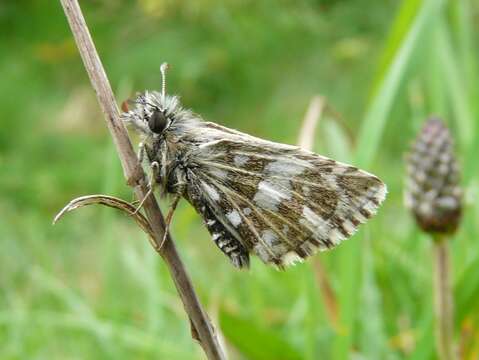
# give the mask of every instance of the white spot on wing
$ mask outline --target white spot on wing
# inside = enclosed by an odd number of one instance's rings
[[[315,213],[307,206],[303,206],[303,215],[306,220],[313,226],[315,230],[320,232],[325,233],[328,231],[330,225],[328,220],[324,220],[323,218],[319,216]]]
[[[287,161],[282,159],[283,160],[279,160],[269,163],[264,169],[272,175],[289,176],[295,176],[301,174],[305,168],[310,167],[310,164],[304,161],[296,159]]]
[[[270,258],[270,256],[268,252],[265,247],[261,244],[256,244],[254,247],[254,251],[260,259],[264,262],[269,262]]]
[[[360,212],[355,212],[353,215],[357,221],[359,221],[361,223],[365,223],[367,220],[367,218],[363,216]]]
[[[305,241],[304,243],[300,245],[300,247],[305,253],[309,255],[313,253],[314,249],[314,247],[312,243],[308,241]]]
[[[243,213],[246,215],[250,215],[252,211],[250,208],[247,207],[243,209]]]
[[[217,243],[218,246],[222,249],[227,245],[229,241],[227,239],[221,238]]]
[[[305,196],[309,196],[310,194],[311,189],[310,188],[310,187],[305,185],[301,187],[303,188],[302,189]]]
[[[242,167],[249,159],[249,157],[244,155],[236,155],[233,160],[234,160],[234,164],[239,167]]]
[[[329,188],[333,189],[337,189],[338,187],[337,182],[336,178],[337,179],[336,175],[321,174],[321,178],[327,183]]]
[[[377,191],[376,198],[380,204],[381,203],[384,201],[384,200],[386,196],[387,192],[387,188],[385,184],[381,184],[381,186],[379,190]]]
[[[344,236],[336,229],[332,229],[329,234],[328,236],[332,243],[335,245],[339,244],[344,238]]]
[[[205,182],[201,182],[203,188],[207,194],[212,200],[217,201],[220,199],[220,196],[216,189],[212,187],[206,183]]]
[[[264,230],[262,234],[262,240],[268,245],[272,247],[276,245],[278,242],[278,238],[276,234],[271,230]]]
[[[226,216],[231,223],[234,227],[237,227],[242,221],[240,214],[235,210],[232,210],[232,211],[226,214]]]
[[[372,214],[376,212],[376,206],[373,202],[369,201],[363,206],[363,209]]]
[[[350,234],[354,233],[355,229],[355,227],[353,223],[349,220],[347,219],[343,222],[343,226],[346,231]]]
[[[341,175],[345,174],[348,170],[348,167],[344,166],[334,166],[332,169],[332,173],[337,175]]]
[[[297,262],[302,262],[301,256],[300,258],[295,251],[290,251],[282,256],[281,259],[282,263],[286,266],[295,264]]]
[[[209,173],[215,177],[219,179],[226,179],[228,175],[229,174],[225,171],[224,170],[212,167],[211,166],[208,170]]]
[[[278,210],[278,206],[283,199],[291,199],[291,194],[280,187],[276,184],[268,181],[261,181],[258,186],[258,190],[255,195],[253,199],[257,205],[265,209],[276,211]]]
[[[232,246],[226,247],[223,249],[221,249],[228,253],[228,252],[232,252],[231,251],[236,249],[236,246],[234,245],[230,245]]]

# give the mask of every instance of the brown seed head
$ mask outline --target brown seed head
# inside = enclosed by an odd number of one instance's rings
[[[407,159],[407,172],[405,196],[405,204],[413,213],[419,226],[426,232],[435,233],[450,233],[456,230],[461,216],[462,204],[462,192],[459,182],[459,168],[453,150],[453,141],[449,131],[440,119],[430,119],[424,125],[413,145]]]

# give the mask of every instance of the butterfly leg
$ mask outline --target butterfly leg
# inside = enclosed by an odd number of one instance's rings
[[[167,238],[169,230],[169,227],[171,223],[173,215],[179,202],[181,198],[181,195],[177,194],[176,194],[171,204],[167,215],[165,219],[165,226],[163,238],[161,243],[160,244],[159,249],[161,249],[163,245]]]
[[[159,165],[157,161],[151,163],[151,170],[149,180],[149,190],[140,202],[133,214],[136,214],[142,207],[145,201],[153,192],[154,188],[156,184],[156,179],[158,175],[159,169]]]

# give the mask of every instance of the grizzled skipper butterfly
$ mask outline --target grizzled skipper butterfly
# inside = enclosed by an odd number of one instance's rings
[[[314,254],[318,250],[330,249],[352,235],[360,224],[373,216],[386,194],[386,185],[375,176],[355,167],[341,163],[294,146],[281,144],[261,139],[203,120],[199,116],[180,106],[179,97],[165,94],[165,78],[166,64],[162,64],[163,81],[162,92],[146,91],[137,97],[134,109],[122,113],[122,119],[141,134],[140,159],[147,161],[151,169],[150,188],[158,186],[162,194],[174,194],[174,201],[167,218],[167,225],[180,198],[185,198],[201,216],[216,245],[231,261],[233,265],[240,268],[249,266],[249,253],[255,254],[265,263],[283,267]]]

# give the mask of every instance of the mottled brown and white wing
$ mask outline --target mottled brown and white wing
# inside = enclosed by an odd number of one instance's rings
[[[215,215],[215,221],[220,222],[230,238],[234,238],[243,251],[254,252],[263,262],[274,264],[280,267],[305,258],[320,250],[332,248],[353,234],[359,225],[374,215],[378,207],[385,197],[386,187],[377,177],[358,169],[292,146],[279,144],[260,139],[207,122],[217,134],[210,133],[210,139],[199,146],[191,158],[195,165],[194,175],[197,183],[204,184],[205,202]]]

